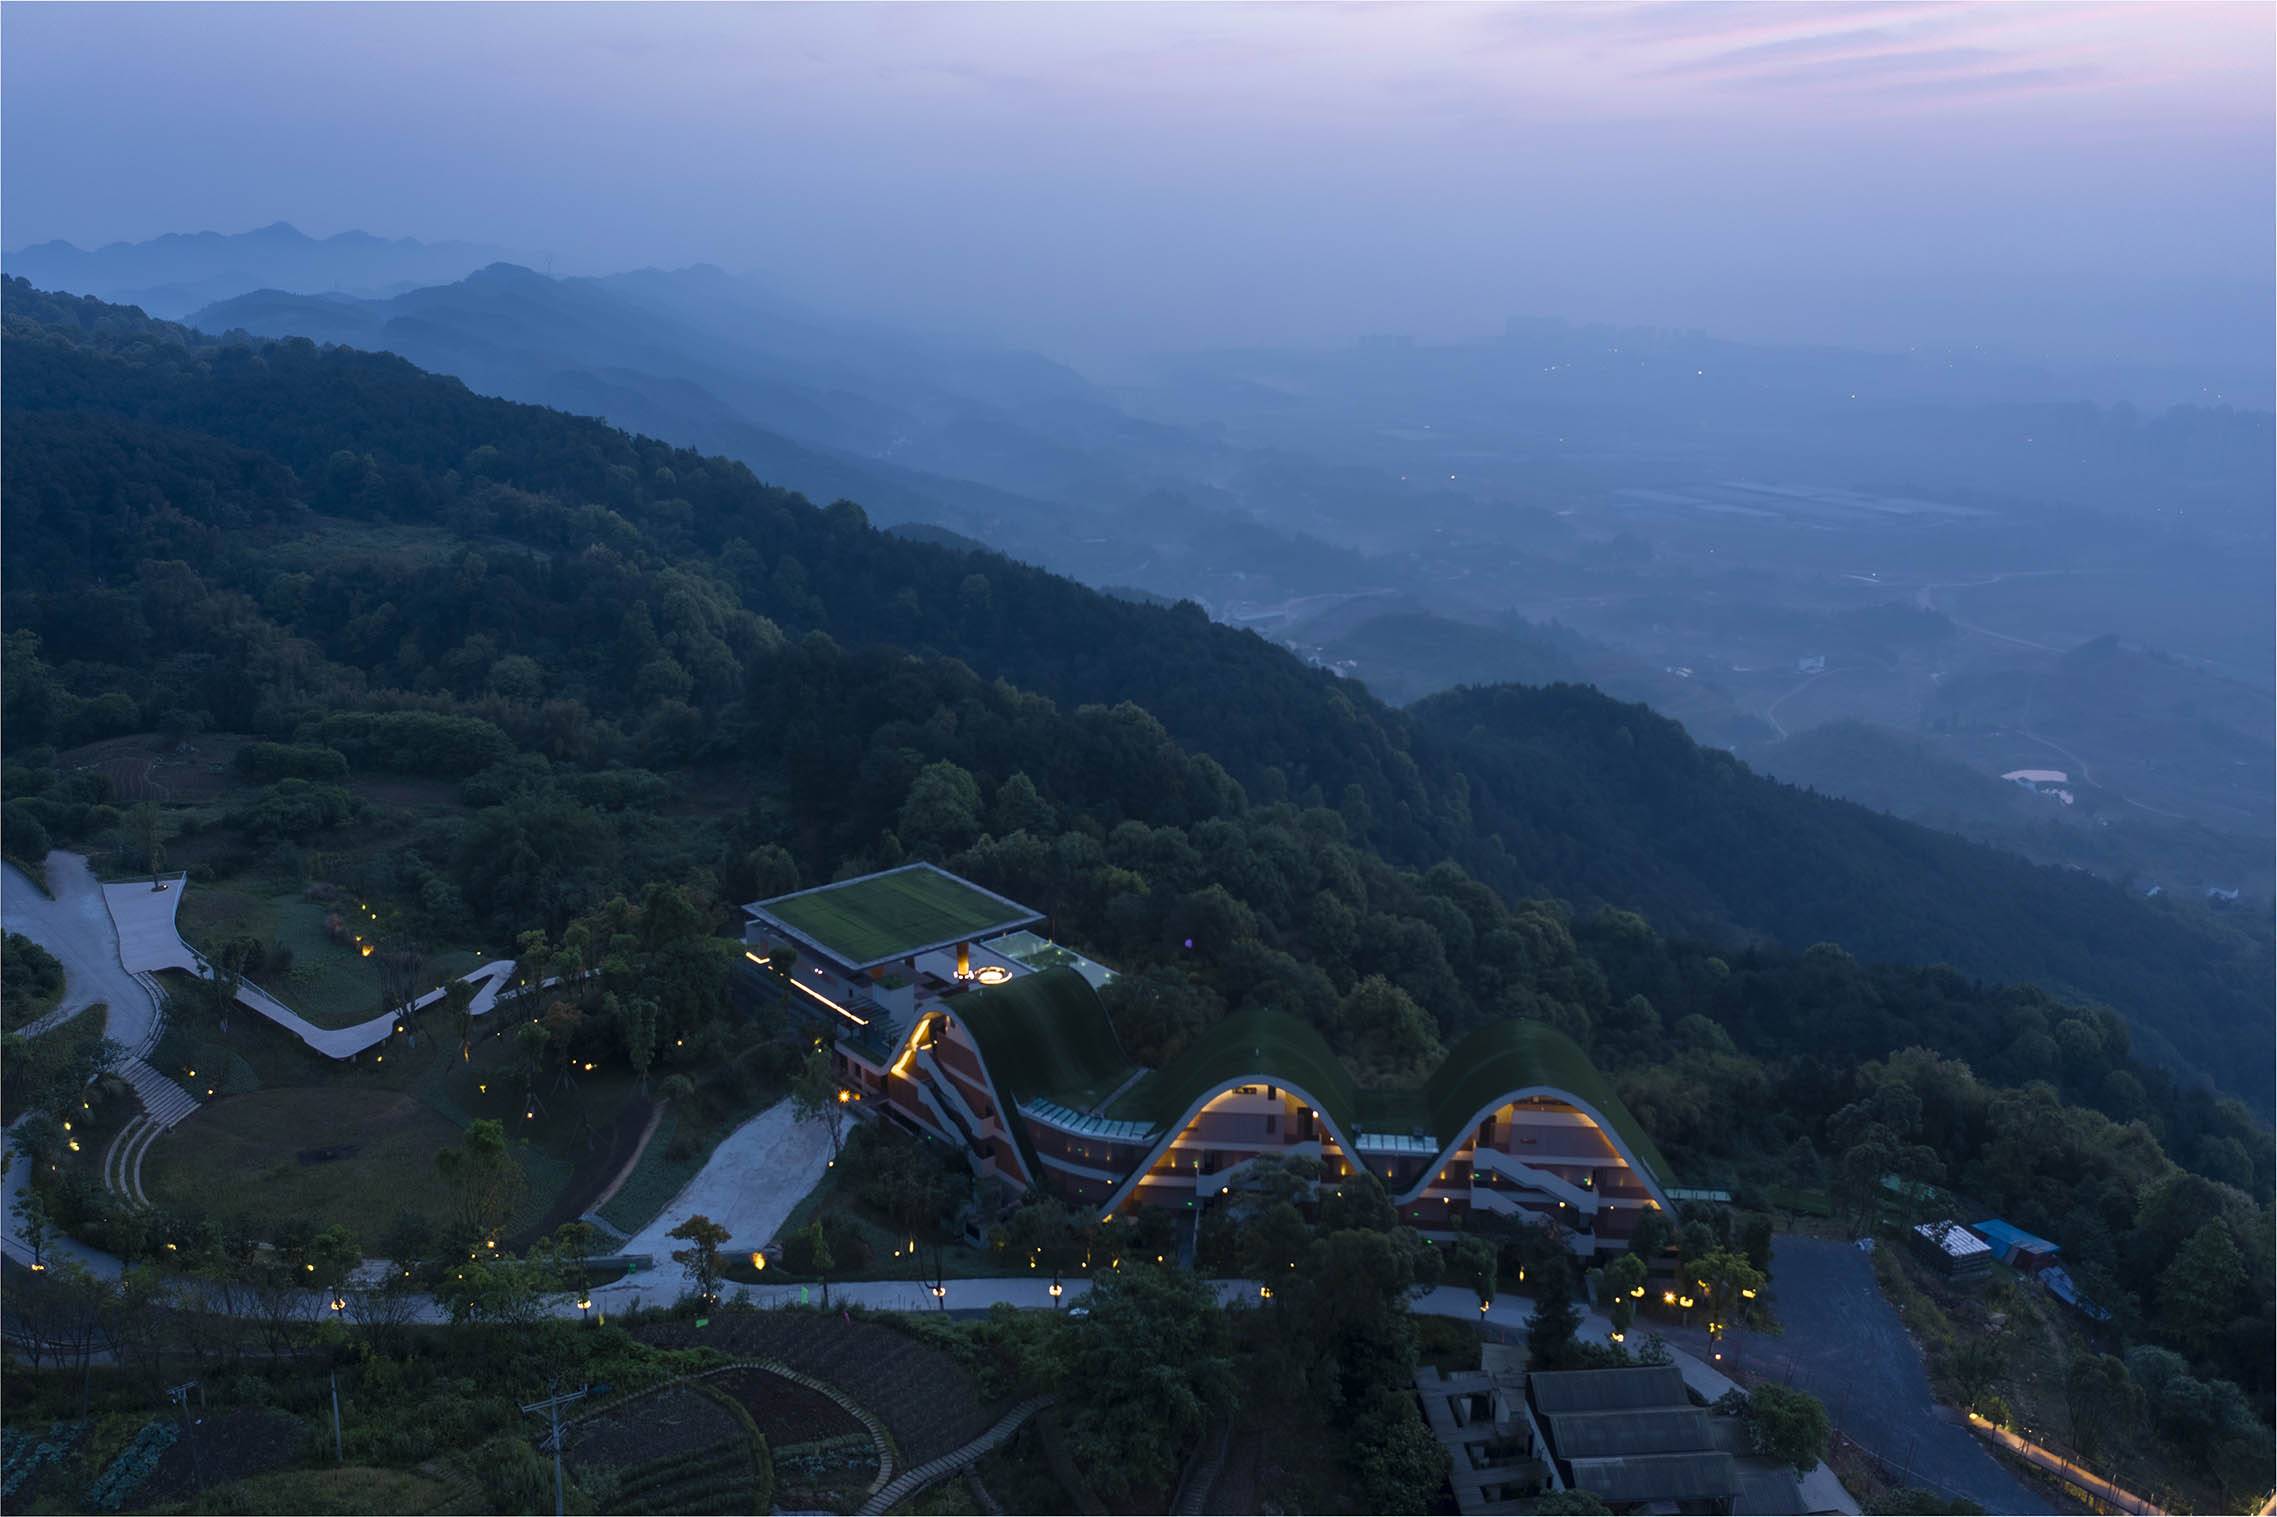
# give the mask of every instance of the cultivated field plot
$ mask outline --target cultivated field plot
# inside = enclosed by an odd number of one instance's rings
[[[691,1385],[673,1385],[563,1429],[563,1458],[595,1496],[601,1510],[628,1513],[745,1513],[760,1509],[768,1500],[749,1430],[723,1397]]]
[[[278,1470],[295,1462],[308,1431],[299,1418],[271,1408],[237,1407],[203,1416],[167,1449],[135,1496],[136,1505],[155,1506],[192,1499],[201,1489]]]
[[[659,1347],[714,1346],[738,1358],[768,1358],[841,1388],[884,1422],[898,1445],[901,1467],[914,1467],[962,1446],[987,1430],[1003,1413],[1008,1403],[984,1401],[971,1377],[949,1357],[889,1327],[869,1322],[848,1322],[832,1312],[781,1310],[758,1312],[720,1312],[706,1329],[675,1321],[642,1326],[635,1335]]]
[[[733,1397],[751,1415],[767,1440],[774,1469],[777,1508],[846,1510],[858,1504],[878,1475],[880,1450],[878,1440],[853,1415],[827,1395],[765,1370],[742,1368],[707,1376],[704,1383]]]
[[[81,769],[99,770],[110,779],[114,803],[124,806],[148,800],[164,805],[195,805],[214,801],[229,789],[242,783],[234,768],[237,751],[249,738],[227,733],[201,733],[174,748],[153,732],[103,740],[58,754],[54,766],[58,775]]]

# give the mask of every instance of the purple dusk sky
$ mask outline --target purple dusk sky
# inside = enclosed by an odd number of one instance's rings
[[[1368,330],[1475,336],[1514,313],[1705,328],[1734,337],[1882,346],[1969,342],[2038,353],[2266,363],[2271,349],[2274,14],[2268,5],[1601,5],[926,6],[8,5],[0,24],[0,232],[9,248],[57,237],[81,244],[289,220],[304,230],[472,240],[551,253],[560,272],[711,261],[819,300],[988,333],[1076,358],[1127,347],[1341,339]]]

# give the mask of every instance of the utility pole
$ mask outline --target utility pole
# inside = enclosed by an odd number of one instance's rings
[[[203,1406],[204,1396],[201,1383],[194,1380],[167,1389],[165,1394],[177,1404],[183,1425],[183,1440],[189,1444],[193,1465],[193,1470],[200,1492],[205,1490],[201,1458],[198,1451],[193,1424],[187,1413],[187,1394],[193,1388],[198,1388]]]
[[[335,1434],[336,1463],[344,1463],[344,1456],[336,1372],[328,1376],[331,1392],[332,1416]]]
[[[559,1398],[557,1393],[548,1399],[551,1424],[551,1439],[556,1491],[556,1517],[564,1517],[564,1493],[559,1421]],[[558,1391],[558,1376],[549,1381],[549,1390]]]
[[[556,1517],[564,1517],[564,1492],[559,1419],[559,1407],[596,1392],[606,1393],[610,1389],[608,1385],[590,1386],[565,1394],[558,1392],[558,1375],[549,1379],[549,1397],[539,1402],[523,1405],[519,1408],[526,1414],[545,1411],[550,1413],[552,1447],[556,1492]]]

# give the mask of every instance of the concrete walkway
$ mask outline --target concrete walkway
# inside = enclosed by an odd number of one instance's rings
[[[139,964],[151,929],[139,929],[132,949],[122,936],[110,896],[115,890],[137,898],[127,907],[131,919],[165,921],[164,933],[180,945],[172,927],[172,911],[180,889],[153,890],[147,882],[124,886],[100,886],[83,857],[58,850],[50,853],[44,865],[51,895],[44,894],[11,865],[0,871],[0,925],[38,941],[65,967],[65,993],[56,1010],[26,1029],[28,1037],[52,1030],[95,1003],[106,1005],[105,1035],[126,1051],[114,1070],[133,1087],[145,1110],[136,1125],[155,1133],[169,1129],[198,1109],[196,1096],[146,1062],[162,1025],[162,998],[158,984]]]
[[[798,1124],[788,1098],[752,1118],[721,1142],[703,1167],[664,1208],[622,1248],[621,1253],[652,1255],[661,1271],[675,1271],[668,1259],[673,1250],[687,1246],[669,1236],[671,1230],[698,1213],[729,1229],[728,1253],[748,1253],[769,1244],[794,1207],[820,1182],[831,1160],[829,1139],[819,1123]],[[656,1287],[650,1286],[650,1300],[657,1300]]]
[[[132,1051],[140,1051],[155,1040],[160,1007],[154,987],[138,978],[122,957],[120,937],[105,896],[83,856],[58,850],[48,855],[45,868],[51,899],[12,865],[0,866],[0,927],[37,942],[62,964],[66,978],[64,994],[55,1011],[26,1031],[46,1031],[97,1002],[108,1006],[107,1035]],[[136,888],[167,903],[169,917],[177,891],[150,892],[147,882]]]
[[[166,969],[182,970],[206,979],[215,978],[210,963],[180,938],[176,918],[179,903],[188,887],[186,874],[170,878],[167,890],[153,891],[147,881],[101,886],[101,894],[115,927],[116,953],[129,973],[147,974]],[[346,1028],[321,1028],[301,1017],[278,998],[247,979],[239,981],[236,1002],[286,1030],[316,1051],[336,1059],[347,1059],[384,1042],[392,1034],[400,1018],[386,1013]],[[460,977],[478,988],[471,1008],[476,1017],[489,1012],[512,977],[516,964],[511,960],[492,960]],[[57,860],[67,860],[84,874],[86,861],[73,854],[51,853],[48,865],[51,888],[58,877]],[[414,1013],[440,1003],[447,987],[439,987],[411,1003]]]

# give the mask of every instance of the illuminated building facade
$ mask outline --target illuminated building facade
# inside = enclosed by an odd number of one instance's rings
[[[961,1148],[977,1172],[1109,1213],[1142,1205],[1198,1209],[1237,1186],[1257,1158],[1297,1154],[1317,1160],[1325,1184],[1364,1168],[1381,1181],[1404,1219],[1426,1229],[1458,1229],[1479,1213],[1556,1222],[1581,1258],[1622,1249],[1646,1209],[1672,1210],[1666,1161],[1577,1046],[1544,1023],[1508,1019],[1471,1033],[1416,1090],[1361,1089],[1310,1024],[1274,1011],[1242,1011],[1211,1027],[1162,1070],[1136,1067],[1123,1055],[1096,991],[1113,973],[1028,931],[1039,915],[925,864],[747,906],[749,956],[764,964],[795,948],[790,983],[836,1030],[836,1060],[850,1097],[872,1114]]]

